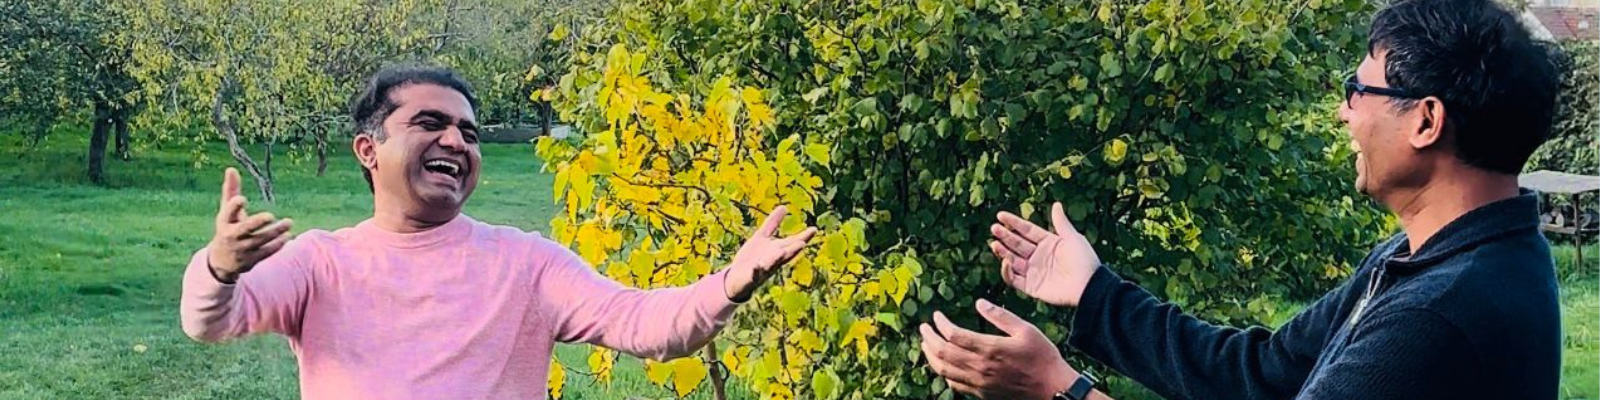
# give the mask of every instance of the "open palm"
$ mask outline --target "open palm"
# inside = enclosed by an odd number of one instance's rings
[[[1052,205],[1051,217],[1054,230],[1047,230],[1009,212],[1000,212],[998,222],[990,227],[995,240],[990,242],[990,248],[1001,261],[1003,278],[1010,285],[1028,295],[1054,305],[1076,306],[1090,278],[1099,264],[1099,259],[1085,237],[1077,231],[1067,219],[1060,203]]]

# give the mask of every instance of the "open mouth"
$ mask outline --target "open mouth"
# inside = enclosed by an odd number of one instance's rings
[[[465,173],[465,169],[460,162],[448,159],[433,159],[425,162],[423,166],[426,172],[444,175],[457,180]]]

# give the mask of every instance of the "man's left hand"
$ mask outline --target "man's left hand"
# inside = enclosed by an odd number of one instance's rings
[[[724,278],[725,293],[731,301],[740,302],[748,300],[756,288],[780,266],[791,260],[801,251],[817,230],[813,227],[809,227],[794,235],[784,238],[775,237],[787,212],[786,206],[779,206],[770,213],[762,224],[742,246],[735,256]]]
[[[985,300],[977,300],[978,312],[1007,335],[1003,336],[982,334],[956,326],[938,311],[934,314],[934,323],[938,331],[926,324],[921,325],[922,349],[932,369],[946,380],[950,387],[957,391],[988,399],[1046,400],[1067,388],[1080,375],[1065,360],[1048,338],[1033,325],[1010,312]]]

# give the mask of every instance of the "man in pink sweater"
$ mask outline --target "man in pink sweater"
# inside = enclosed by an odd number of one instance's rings
[[[742,301],[746,300],[771,271],[796,255],[816,231],[812,228],[786,239],[774,236],[786,210],[778,206],[723,269],[687,287],[646,291],[628,288],[602,276],[571,251],[535,233],[477,222],[460,211],[476,185],[481,161],[474,118],[475,101],[469,85],[449,70],[402,66],[378,72],[351,105],[357,132],[353,146],[374,195],[374,217],[351,227],[332,231],[312,230],[291,239],[291,221],[263,213],[247,216],[236,169],[226,170],[214,239],[192,257],[184,278],[181,305],[182,330],[197,341],[215,342],[267,331],[285,335],[298,359],[302,396],[309,399],[398,398],[437,399],[544,398],[554,342],[590,342],[644,358],[666,359],[689,355],[712,339]]]

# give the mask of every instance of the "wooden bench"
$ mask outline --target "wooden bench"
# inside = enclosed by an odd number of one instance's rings
[[[1582,233],[1590,233],[1578,225],[1584,222],[1581,218],[1585,211],[1578,200],[1580,194],[1589,192],[1600,191],[1600,176],[1591,176],[1541,170],[1523,174],[1519,178],[1520,186],[1545,194],[1567,196],[1575,211],[1574,217],[1559,224],[1542,223],[1541,228],[1547,232],[1570,235],[1577,250],[1575,262],[1581,267],[1583,260],[1583,252]]]

